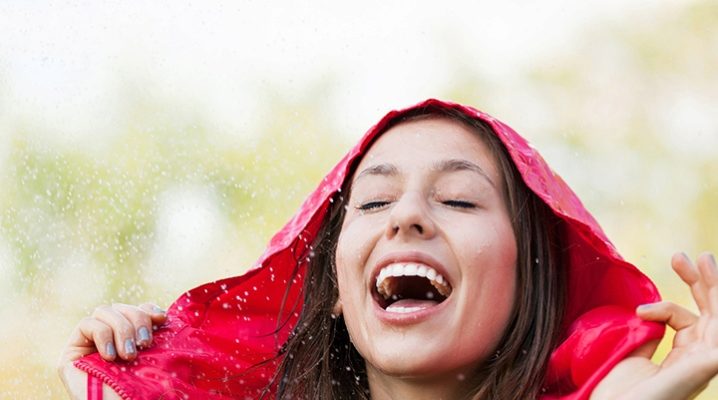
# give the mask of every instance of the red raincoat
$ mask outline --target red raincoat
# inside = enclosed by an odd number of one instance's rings
[[[587,399],[595,386],[615,364],[642,344],[662,337],[665,328],[660,324],[644,322],[636,317],[634,310],[637,305],[660,300],[659,294],[650,280],[619,255],[598,224],[563,180],[550,169],[537,151],[508,126],[484,113],[469,107],[431,99],[403,110],[390,112],[368,131],[356,146],[331,170],[294,216],[272,239],[256,267],[243,275],[206,284],[186,292],[168,308],[168,322],[155,333],[153,347],[143,351],[134,362],[105,362],[96,353],[74,362],[77,367],[110,386],[124,399],[241,399],[258,397],[274,373],[276,362],[260,363],[274,356],[296,322],[296,316],[280,308],[288,285],[292,285],[286,305],[301,302],[301,278],[291,279],[298,256],[314,238],[333,195],[350,175],[349,166],[366,152],[372,140],[388,123],[413,109],[428,106],[456,109],[467,115],[487,122],[505,145],[527,185],[568,224],[563,243],[569,253],[568,292],[565,329],[560,343],[551,356],[542,400],[570,400]],[[273,336],[280,313],[283,322],[288,316],[290,321]]]

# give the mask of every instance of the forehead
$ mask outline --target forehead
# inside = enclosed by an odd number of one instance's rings
[[[420,167],[430,162],[451,159],[462,159],[476,163],[486,170],[490,175],[498,177],[498,173],[494,157],[479,133],[462,123],[443,117],[432,117],[428,118],[403,122],[383,133],[371,147],[360,163],[358,170],[380,163],[389,163],[405,168]]]

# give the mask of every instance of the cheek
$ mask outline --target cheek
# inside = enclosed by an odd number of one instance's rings
[[[337,266],[337,270],[342,269],[346,271],[353,270],[363,270],[365,264],[370,256],[381,230],[377,228],[377,224],[370,221],[368,217],[348,222],[343,225],[338,239],[335,257]]]
[[[515,267],[517,258],[517,248],[515,236],[512,228],[508,221],[499,221],[492,225],[491,234],[488,239],[493,247],[493,253],[502,260],[503,260],[505,265],[515,271]]]
[[[492,296],[496,301],[496,307],[493,311],[497,312],[496,318],[506,319],[513,306],[516,291],[517,249],[515,238],[513,230],[508,221],[501,221],[492,226],[492,235],[487,239],[491,242],[490,251],[486,250],[485,254],[480,257],[491,257],[487,261],[491,266],[490,273],[493,275],[486,280],[493,283],[489,289]]]
[[[365,320],[361,316],[364,292],[363,275],[365,256],[360,241],[347,230],[343,230],[338,242],[335,256],[338,293],[345,324],[352,342],[359,349],[365,348],[362,331],[364,326],[359,321]]]
[[[340,236],[337,245],[335,256],[336,273],[340,299],[343,299],[346,295],[347,281],[350,280],[354,270],[356,270],[356,263],[360,258],[357,250],[353,245],[354,243],[347,238],[351,237],[343,233]]]
[[[468,264],[479,266],[487,262],[493,265],[499,264],[506,265],[515,265],[517,254],[516,240],[510,222],[504,218],[491,218],[486,220],[474,221],[467,220],[463,225],[458,236],[461,240],[457,247],[464,249],[464,257],[469,257]]]
[[[364,268],[369,252],[369,247],[366,239],[361,236],[361,231],[353,228],[354,224],[350,224],[342,227],[342,231],[338,239],[335,257],[337,281],[340,299],[345,304],[356,291],[356,288],[361,287],[362,276]]]
[[[517,251],[516,243],[512,228],[506,219],[498,219],[482,225],[482,229],[474,231],[474,235],[466,235],[466,241],[460,246],[472,250],[465,253],[463,263],[471,267],[465,270],[469,282],[476,286],[476,291],[486,293],[486,298],[492,305],[486,309],[487,312],[496,313],[495,317],[498,318],[512,308],[516,285]]]

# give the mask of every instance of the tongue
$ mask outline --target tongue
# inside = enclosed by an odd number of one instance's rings
[[[396,310],[398,308],[416,308],[416,310],[432,307],[440,303],[436,301],[432,300],[406,299],[400,299],[390,305],[385,309],[388,311]]]

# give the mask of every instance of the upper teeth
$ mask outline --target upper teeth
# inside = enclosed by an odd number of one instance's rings
[[[445,280],[443,276],[434,269],[426,265],[415,263],[394,263],[388,265],[381,269],[376,281],[376,286],[380,294],[388,297],[392,294],[389,285],[386,279],[390,277],[411,276],[417,276],[424,277],[430,280],[432,285],[444,296],[448,296],[451,292],[451,288]]]

